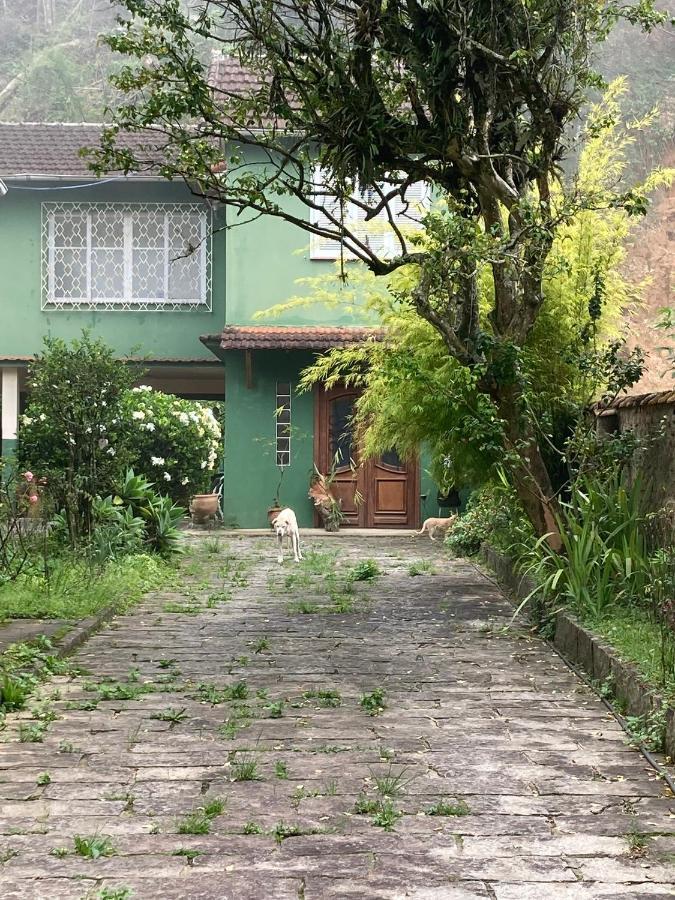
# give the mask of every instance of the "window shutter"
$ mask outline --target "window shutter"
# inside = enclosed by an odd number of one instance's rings
[[[345,212],[345,227],[353,233],[357,239],[368,246],[374,254],[384,258],[390,258],[402,252],[400,242],[395,232],[391,227],[387,211],[383,210],[366,222],[364,211],[354,204],[348,203]],[[405,236],[413,230],[421,228],[421,220],[429,207],[429,190],[426,182],[419,182],[409,186],[405,192],[405,201],[398,197],[389,204],[397,225]],[[334,260],[340,258],[340,242],[312,235],[310,242],[310,259]],[[311,221],[318,225],[332,226],[326,215],[318,211],[312,211]],[[377,193],[370,191],[364,191],[358,196],[364,202],[374,206],[378,199]],[[330,212],[338,216],[340,210],[338,201],[334,200],[331,205],[330,199],[326,204]],[[381,186],[384,193],[390,191],[394,185],[384,182]],[[320,170],[316,170],[316,184],[323,184]],[[354,255],[346,250],[344,254],[346,259],[353,259]]]

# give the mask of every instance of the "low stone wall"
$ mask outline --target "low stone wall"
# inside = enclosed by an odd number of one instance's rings
[[[640,476],[643,486],[646,509],[654,512],[675,503],[675,390],[667,390],[656,393],[622,397],[607,406],[598,405],[594,409],[598,434],[624,433],[632,430],[640,438],[650,439],[646,450],[638,456],[631,466],[631,476]]]
[[[636,666],[621,659],[616,651],[599,637],[584,627],[566,612],[558,612],[555,621],[555,630],[552,642],[563,657],[584,671],[588,677],[599,683],[604,683],[609,679],[612,686],[612,696],[618,701],[627,716],[644,716],[663,707],[665,700],[643,680]],[[522,601],[536,587],[532,578],[519,576],[515,571],[511,559],[484,543],[480,553],[484,561],[495,573],[500,583],[518,601]],[[666,717],[665,752],[671,759],[675,759],[675,709],[668,707]]]

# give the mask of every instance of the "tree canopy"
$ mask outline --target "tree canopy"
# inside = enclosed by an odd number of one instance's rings
[[[133,59],[113,80],[131,99],[120,106],[98,156],[98,169],[139,170],[152,163],[167,177],[183,177],[194,190],[248,215],[277,216],[321,237],[338,240],[347,256],[361,260],[378,277],[406,268],[408,296],[414,312],[436,330],[447,352],[496,406],[514,485],[537,533],[555,532],[555,494],[524,399],[521,355],[544,304],[543,280],[556,233],[582,209],[619,206],[632,215],[645,211],[646,201],[638,191],[588,190],[575,178],[561,179],[563,163],[569,158],[573,130],[590,88],[601,84],[589,59],[594,44],[603,40],[620,18],[649,30],[665,19],[648,0],[634,5],[602,0],[507,0],[499,4],[450,0],[215,0],[192,16],[175,0],[124,0],[129,14],[108,45]],[[218,44],[241,66],[241,81],[209,84],[198,47],[202,40]],[[343,213],[347,204],[367,221],[383,214],[396,239],[396,251],[386,253],[356,230]],[[422,181],[443,204],[425,215],[423,233],[400,226],[413,187]],[[151,131],[145,160],[115,145],[119,130]],[[480,315],[481,278],[488,280],[488,315]]]

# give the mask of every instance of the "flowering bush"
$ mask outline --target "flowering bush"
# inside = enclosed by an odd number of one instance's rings
[[[156,484],[159,490],[176,500],[184,502],[191,496],[208,490],[222,450],[222,433],[220,425],[210,409],[197,402],[156,391],[144,384],[124,393],[121,405],[121,418],[124,424],[124,441],[132,451],[134,469]]]

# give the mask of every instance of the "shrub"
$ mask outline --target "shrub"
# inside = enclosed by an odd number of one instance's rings
[[[184,502],[193,495],[207,490],[222,451],[222,430],[211,409],[199,403],[156,391],[145,384],[124,393],[121,404],[121,415],[125,431],[124,439],[132,452],[133,466],[135,470],[161,485],[163,490],[175,501]]]
[[[495,484],[491,483],[476,491],[470,496],[465,513],[457,519],[448,532],[445,543],[456,555],[471,556],[478,553],[483,542],[488,540],[495,545],[505,548],[515,541],[525,539],[532,531],[526,522],[513,491],[503,483]]]
[[[119,493],[111,502],[120,506],[127,506],[133,517],[139,517],[145,524],[145,541],[153,551],[167,557],[179,551],[179,536],[178,525],[185,512],[184,508],[174,503],[170,497],[161,495],[153,489],[153,483],[141,475],[137,475],[130,469],[119,489]]]
[[[133,382],[133,375],[125,365],[114,358],[113,351],[101,341],[92,339],[86,331],[81,338],[68,344],[60,339],[45,338],[43,351],[31,366],[29,372],[30,399],[26,414],[22,416],[18,457],[19,465],[30,469],[48,482],[50,493],[58,509],[63,509],[72,544],[91,531],[93,497],[109,493],[128,461],[125,450],[120,444],[120,404],[122,396]]]

